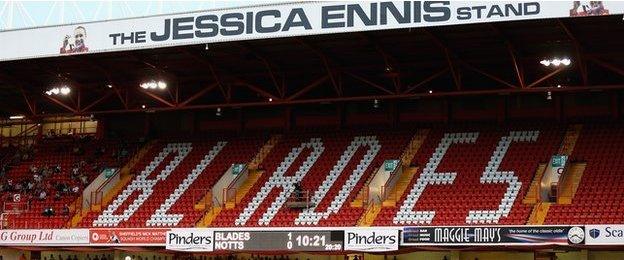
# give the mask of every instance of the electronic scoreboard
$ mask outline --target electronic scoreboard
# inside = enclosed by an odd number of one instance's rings
[[[343,250],[344,244],[344,231],[340,230],[309,230],[273,231],[254,231],[232,230],[219,230],[214,232],[214,251],[339,251]]]

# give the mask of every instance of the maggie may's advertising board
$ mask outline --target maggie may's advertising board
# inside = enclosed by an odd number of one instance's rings
[[[585,225],[586,241],[586,245],[624,245],[624,225]]]
[[[399,228],[354,228],[352,229],[345,229],[344,248],[345,251],[377,252],[394,251],[398,250],[399,244]]]
[[[428,245],[451,246],[456,245],[460,246],[477,245],[556,245],[582,244],[584,242],[585,234],[583,227],[575,226],[471,226],[463,227],[460,226],[456,227],[405,227],[403,228],[401,245],[418,246]]]
[[[24,230],[0,230],[0,245],[26,245],[49,246],[88,245],[89,243],[89,229],[69,229],[65,230],[53,229],[26,229]]]
[[[194,252],[209,252],[213,251],[214,247],[214,231],[209,229],[175,229],[166,233],[166,249],[171,250],[177,251]]]

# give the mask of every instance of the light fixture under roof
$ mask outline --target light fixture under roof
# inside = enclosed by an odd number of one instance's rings
[[[167,83],[161,80],[157,81],[153,80],[145,82],[144,82],[140,84],[140,87],[144,89],[160,89],[162,90],[167,88]]]
[[[560,59],[558,58],[555,58],[551,59],[544,59],[540,61],[540,64],[547,67],[551,65],[555,66],[553,67],[558,67],[562,65],[564,66],[568,66],[571,64],[571,60],[568,58],[564,58]]]
[[[49,96],[54,95],[69,95],[67,94],[71,93],[71,88],[70,88],[67,86],[63,86],[61,87],[55,87],[46,91],[45,90],[45,94]]]
[[[60,93],[63,95],[68,95],[71,91],[71,89],[67,87],[63,87],[60,89]]]

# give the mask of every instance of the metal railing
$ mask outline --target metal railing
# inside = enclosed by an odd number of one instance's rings
[[[286,203],[289,207],[293,208],[294,205],[298,208],[302,208],[297,205],[304,203],[303,209],[304,208],[309,208],[311,204],[310,202],[310,198],[309,194],[310,194],[309,190],[302,190],[299,195],[295,190],[287,200]]]
[[[228,186],[229,187],[224,188],[223,195],[223,205],[224,207],[227,202],[233,202],[235,206],[237,203],[237,192],[239,187],[234,187],[234,184],[235,185],[239,182],[243,175],[249,176],[248,171],[249,171],[248,164],[244,164],[244,166],[234,179]]]
[[[389,177],[386,181],[384,185],[382,185],[380,195],[380,202],[384,202],[382,201],[388,199],[398,199],[395,191],[394,196],[395,197],[391,198],[390,198],[390,194],[392,194],[392,189],[396,187],[396,183],[398,182],[399,176],[400,174],[398,173],[402,166],[400,163],[391,173],[390,171]]]
[[[194,189],[190,190],[192,198],[192,201],[194,205],[199,205],[203,204],[204,206],[204,211],[205,211],[211,207],[212,207],[212,191],[209,189],[203,189],[197,188],[199,189]]]
[[[560,178],[558,182],[551,183],[551,186],[556,184],[557,190],[556,188],[557,193],[555,197],[555,201],[556,203],[563,193],[565,187],[569,186],[568,183],[570,181],[569,172],[572,163],[566,161],[566,165],[564,167],[563,171],[560,176]]]
[[[376,205],[378,204],[372,203],[367,209],[363,216],[363,220],[361,224],[368,223],[372,223],[374,220],[376,216],[371,216],[370,212],[375,211],[377,207],[381,207],[381,205]]]
[[[118,177],[119,177],[121,171],[118,168],[115,173],[111,176],[106,179],[96,190],[91,192],[90,195],[89,199],[86,204],[90,210],[93,210],[95,205],[102,205],[103,201],[104,193],[105,193],[104,189],[108,187],[112,188],[117,183],[113,183],[113,180]],[[81,204],[81,208],[84,207],[85,203]],[[106,190],[110,192],[110,189]],[[119,180],[121,180],[120,177]]]

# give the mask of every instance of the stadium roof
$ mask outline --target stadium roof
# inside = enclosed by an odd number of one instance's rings
[[[0,109],[5,116],[19,114],[35,117],[54,115],[112,113],[298,104],[383,99],[495,94],[509,94],[552,91],[591,91],[623,88],[624,66],[622,59],[623,33],[622,16],[568,18],[376,31],[193,45],[154,49],[0,62]],[[152,79],[163,79],[170,87],[164,91],[152,91],[139,88],[140,83]],[[570,57],[573,65],[554,68],[541,65],[540,60],[553,58]],[[50,87],[69,85],[73,90],[69,96],[56,97],[43,94]]]

